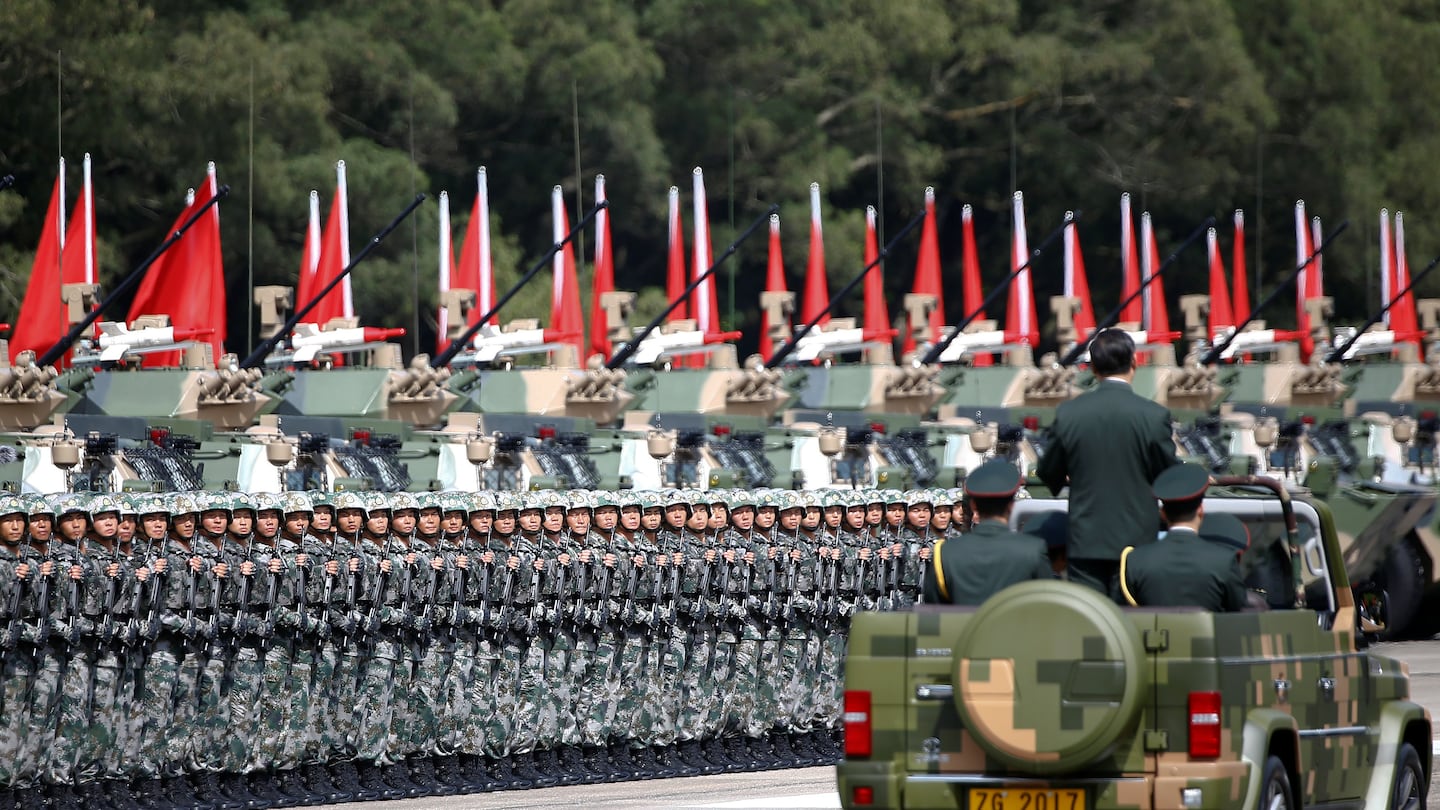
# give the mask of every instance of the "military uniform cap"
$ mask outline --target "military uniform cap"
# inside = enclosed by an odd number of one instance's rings
[[[391,511],[399,511],[409,509],[417,510],[421,507],[413,494],[408,492],[396,492],[389,495]]]
[[[256,493],[251,496],[251,502],[253,507],[257,513],[263,511],[285,511],[282,504],[280,496],[275,493]]]
[[[1250,533],[1244,522],[1233,514],[1217,512],[1205,514],[1198,531],[1199,535],[1205,539],[1244,552],[1250,546]]]
[[[281,494],[279,500],[283,513],[313,513],[313,502],[307,493],[302,491],[288,491]]]
[[[366,505],[359,492],[348,491],[334,493],[331,499],[333,507],[338,511],[348,509],[357,509],[364,510]]]
[[[64,493],[51,496],[50,505],[50,512],[58,518],[74,513],[81,513],[88,514],[89,510],[88,497],[75,493]]]
[[[0,496],[0,516],[7,516],[13,514],[26,515],[27,511],[25,503],[19,498],[13,495]]]
[[[1164,471],[1155,479],[1152,489],[1154,496],[1160,501],[1170,503],[1196,500],[1204,496],[1209,484],[1209,473],[1202,467],[1192,464],[1179,464],[1170,467]]]
[[[995,459],[982,464],[966,477],[964,489],[966,496],[973,498],[1011,498],[1017,493],[1022,483],[1022,478],[1018,469],[1012,464],[1003,460]]]
[[[122,513],[121,499],[118,495],[107,493],[92,496],[88,505],[88,510],[92,516],[104,513],[111,512],[118,514]]]
[[[49,500],[45,496],[32,494],[24,497],[28,516],[54,515],[53,508]]]

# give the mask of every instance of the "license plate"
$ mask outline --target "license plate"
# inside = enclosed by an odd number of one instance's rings
[[[970,789],[968,810],[1086,810],[1085,791],[1077,788],[1061,789],[1008,788],[1004,789]]]

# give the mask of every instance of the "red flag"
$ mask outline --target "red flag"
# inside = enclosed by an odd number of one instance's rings
[[[1073,211],[1067,211],[1065,217],[1068,226],[1065,233],[1065,273],[1064,296],[1079,299],[1080,305],[1074,317],[1074,325],[1079,342],[1085,342],[1095,329],[1096,325],[1087,277],[1078,235],[1078,228],[1073,224],[1074,216]]]
[[[57,342],[66,332],[66,317],[61,298],[61,269],[64,222],[64,158],[59,161],[59,173],[56,178],[25,294],[20,307],[9,348],[12,362],[21,352],[29,350],[41,354]]]
[[[864,281],[864,310],[863,329],[869,332],[883,331],[891,328],[884,293],[883,262],[869,270]],[[877,230],[877,213],[874,206],[866,206],[866,236],[864,248],[864,266],[869,267],[877,259],[879,252]]]
[[[1248,292],[1248,278],[1246,270],[1244,234],[1244,218],[1243,211],[1236,209],[1234,216],[1234,242],[1232,247],[1233,295],[1232,307],[1235,326],[1249,319],[1250,315],[1250,308]]]
[[[1296,287],[1296,329],[1301,333],[1300,342],[1301,360],[1307,363],[1314,348],[1313,338],[1310,333],[1310,319],[1304,305],[1311,290],[1311,278],[1315,274],[1316,266],[1312,263],[1301,270]],[[1296,259],[1297,266],[1307,261],[1313,252],[1310,231],[1306,219],[1303,200],[1299,200],[1295,205]]]
[[[976,320],[985,319],[980,269],[974,231],[972,206],[966,204],[962,210],[962,295],[963,317],[968,319],[973,315]],[[989,367],[994,365],[994,355],[985,351],[972,355],[972,365],[979,367]],[[943,320],[936,324],[936,319],[941,317],[940,308],[937,303],[937,310],[932,315],[932,334],[937,335],[943,326]],[[927,217],[933,216],[933,207],[927,211]]]
[[[828,282],[826,276],[820,202],[820,185],[814,182],[810,186],[811,221],[810,249],[803,296],[801,321],[807,324],[818,317],[817,325],[823,325],[829,322],[831,315],[827,312],[821,317],[829,301]]]
[[[455,267],[451,229],[450,212],[448,192],[442,191],[439,196],[439,220],[438,269],[439,280],[438,288],[442,295],[442,301],[437,314],[437,353],[443,351],[448,344],[447,334],[449,327],[447,310],[443,302],[443,293],[455,288],[453,267]]]
[[[601,298],[606,293],[613,292],[615,288],[612,244],[607,209],[602,209],[597,212],[595,252],[590,328],[589,352],[608,358],[612,351],[605,314],[601,304]],[[604,175],[597,175],[595,182],[595,200],[597,205],[606,199]]]
[[[1402,293],[1411,283],[1405,246],[1403,213],[1396,211],[1394,229],[1394,292],[1391,297],[1399,296],[1399,300],[1392,309],[1393,314],[1392,327],[1397,333],[1405,332],[1410,334],[1403,342],[1421,343],[1415,336],[1418,332],[1417,314],[1412,290]]]
[[[1120,321],[1126,323],[1141,324],[1145,318],[1144,304],[1140,296],[1136,295],[1140,288],[1140,266],[1130,196],[1127,192],[1121,195],[1121,230],[1122,278],[1121,301],[1127,302],[1122,310]]]
[[[770,219],[770,234],[768,250],[767,276],[765,292],[787,292],[780,241],[780,220],[778,214],[771,214]],[[772,357],[774,350],[773,342],[770,337],[770,325],[767,314],[762,311],[762,331],[760,337],[760,355],[765,358]]]
[[[915,294],[935,296],[935,307],[931,314],[929,323],[930,331],[928,339],[932,342],[938,341],[945,324],[945,310],[943,296],[934,191],[932,186],[925,189],[925,212],[914,283],[912,289]],[[912,353],[916,347],[912,334],[914,325],[910,325],[904,339],[902,353]],[[964,305],[968,307],[979,300],[969,298],[969,276],[967,275]],[[979,276],[977,263],[974,279],[978,295]],[[966,214],[968,223],[969,209],[967,205]]]
[[[65,238],[65,245],[70,249],[62,251],[62,284],[96,284],[98,277],[95,254],[95,226],[90,154],[86,153],[83,162],[83,183],[81,196],[76,202]]]
[[[468,325],[473,326],[492,308],[496,299],[495,283],[492,266],[487,173],[485,166],[477,169],[477,193],[463,243],[459,262],[452,277],[452,287],[458,289],[473,289],[476,293],[476,302],[468,317]]]
[[[1157,277],[1146,286],[1143,296],[1144,302],[1144,316],[1143,328],[1151,332],[1169,332],[1168,307],[1163,288],[1163,278]],[[1147,211],[1142,216],[1142,279],[1149,280],[1159,269],[1161,265],[1151,217]]]
[[[702,170],[698,166],[692,171],[694,216],[695,220],[692,271],[693,275],[692,282],[704,274],[712,265],[712,253],[708,217],[708,208]],[[720,328],[715,280],[713,275],[708,278],[694,292],[692,313],[697,323],[698,330],[705,335],[718,332]],[[704,356],[697,355],[692,358],[697,365],[704,365]]]
[[[298,277],[302,283],[313,285],[313,277],[318,267],[322,248],[322,235],[318,191],[312,189],[309,198],[309,216]]]
[[[682,223],[679,205],[679,189],[673,186],[669,190],[667,286],[667,300],[673,302],[680,298],[688,286]],[[670,314],[669,321],[688,319],[689,300],[681,301]]]
[[[1033,295],[1032,272],[1027,267],[1011,281],[1008,293],[1005,329],[1024,336],[1032,347],[1039,343],[1039,332]],[[1030,259],[1025,223],[1023,193],[1016,191],[1013,197],[1012,273],[1028,263]]]
[[[132,303],[127,320],[132,321],[143,315],[167,315],[175,329],[213,329],[208,339],[216,361],[223,353],[223,345],[226,335],[226,300],[217,207],[211,206],[147,273]],[[218,191],[214,162],[207,165],[207,176],[198,193],[192,190],[187,195],[187,205],[170,229],[171,234],[211,200]],[[181,360],[180,351],[147,353],[143,358],[144,368],[176,367]]]
[[[303,307],[322,290],[350,264],[350,254],[348,224],[348,194],[344,160],[337,161],[337,192],[324,231],[320,258],[308,285],[302,276],[296,307]],[[350,277],[346,276],[338,288],[332,289],[306,317],[306,322],[323,326],[336,317],[354,317],[353,298]]]
[[[1209,266],[1209,290],[1210,302],[1207,334],[1212,338],[1225,329],[1236,325],[1232,310],[1225,269],[1219,249],[1217,231],[1211,227],[1207,233],[1207,247]]]
[[[1394,242],[1391,234],[1389,210],[1383,207],[1380,213],[1379,235],[1380,239],[1380,287],[1382,304],[1389,304],[1398,290],[1394,284]],[[1392,306],[1383,313],[1383,322],[1387,329],[1391,327],[1394,307]]]
[[[583,315],[580,299],[574,251],[571,242],[566,241],[562,249],[554,255],[552,269],[552,319],[551,328],[567,335],[566,341],[572,344],[578,357],[582,355],[584,330]],[[568,217],[565,206],[561,186],[557,185],[552,188],[552,212],[554,241],[559,244],[569,233]]]

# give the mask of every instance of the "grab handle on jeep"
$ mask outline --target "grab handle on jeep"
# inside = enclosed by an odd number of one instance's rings
[[[1249,475],[1247,476],[1218,476],[1213,479],[1216,486],[1247,486],[1263,488],[1273,492],[1280,503],[1287,534],[1291,563],[1292,588],[1295,595],[1295,603],[1298,608],[1305,608],[1307,604],[1301,567],[1301,547],[1298,527],[1289,493],[1281,482],[1273,478],[1263,476]]]
[[[916,686],[915,693],[916,699],[922,701],[947,701],[953,699],[954,689],[953,685],[939,684],[921,684]]]

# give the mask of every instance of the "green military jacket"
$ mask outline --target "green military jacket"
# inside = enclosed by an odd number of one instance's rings
[[[1189,606],[1217,612],[1242,610],[1247,602],[1246,591],[1235,552],[1205,539],[1190,530],[1171,530],[1162,540],[1129,551],[1122,560],[1122,591],[1126,598],[1139,606],[1156,607]]]
[[[959,605],[979,605],[990,596],[1011,585],[1030,580],[1054,578],[1044,541],[1032,535],[1011,531],[1001,521],[985,520],[978,523],[971,532],[937,543],[923,580],[923,598],[926,603],[949,603]]]
[[[1177,463],[1169,410],[1138,395],[1123,381],[1102,380],[1095,389],[1058,406],[1049,441],[1036,469],[1041,480],[1056,494],[1069,484],[1069,558],[1117,561],[1122,548],[1153,543],[1158,527],[1158,509],[1151,485],[1161,471]]]

